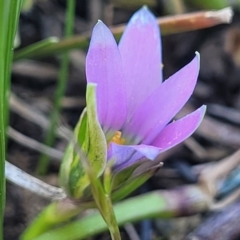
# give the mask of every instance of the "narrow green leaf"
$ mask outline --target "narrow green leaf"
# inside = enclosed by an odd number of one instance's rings
[[[218,0],[210,0],[212,1],[204,0],[199,1],[197,0],[185,0],[186,2],[192,6],[194,6],[201,9],[219,9],[227,7],[230,5],[235,5],[239,4],[239,1],[234,1]]]
[[[0,54],[1,52],[0,61],[0,239],[4,238],[3,237],[3,219],[5,203],[5,174],[4,170],[5,166],[5,160],[6,140],[5,136],[6,130],[8,123],[8,116],[9,112],[8,107],[8,100],[10,85],[10,71],[12,59],[12,52],[14,45],[14,40],[18,23],[19,16],[22,3],[22,0],[7,1],[1,0],[0,3],[0,33],[1,31],[0,40]]]
[[[34,56],[46,48],[52,45],[53,44],[55,44],[60,41],[59,40],[57,37],[52,37],[45,39],[38,42],[30,45],[26,47],[16,51],[14,55],[14,61],[18,61],[16,60],[27,58],[25,57],[31,58],[29,57]]]
[[[143,219],[157,217],[165,218],[169,218],[173,217],[176,210],[170,207],[166,198],[164,195],[156,191],[156,192],[149,193],[139,196],[128,199],[115,205],[114,208],[118,222],[119,226],[123,225],[124,223],[135,222]],[[101,218],[100,214],[94,213],[79,220],[79,219],[60,228],[57,228],[42,235],[33,239],[34,240],[50,240],[55,239],[62,240],[66,240],[85,239],[92,236],[107,230],[107,225]],[[198,199],[195,199],[197,203]]]

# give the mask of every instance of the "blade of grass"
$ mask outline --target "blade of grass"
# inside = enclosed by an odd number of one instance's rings
[[[62,57],[61,65],[60,69],[59,78],[56,91],[55,94],[54,104],[54,108],[51,115],[51,120],[49,129],[45,140],[45,144],[49,146],[52,146],[54,142],[56,134],[55,135],[57,123],[60,115],[62,98],[65,92],[68,75],[69,61],[69,56],[68,52],[65,52]],[[66,38],[71,36],[73,33],[74,26],[75,8],[75,0],[68,0],[67,3],[66,25],[65,30],[65,34],[64,34]],[[37,169],[38,174],[42,174],[42,175],[46,174],[48,168],[49,162],[49,158],[50,157],[45,154],[43,154],[40,159]]]
[[[12,53],[16,31],[19,17],[22,4],[22,0],[8,1],[0,0],[0,30],[1,34],[0,39],[0,50],[1,54],[0,61],[0,239],[3,239],[3,221],[5,202],[5,161],[6,141],[5,137],[6,131],[6,127],[8,123],[8,100],[10,85],[10,70],[12,59],[13,51]]]
[[[30,55],[30,56],[33,55],[37,54],[46,48],[50,46],[59,42],[59,39],[56,37],[51,37],[46,39],[45,39],[38,42],[30,45],[24,48],[22,52],[22,50],[17,50],[18,54],[17,58],[14,57],[15,60],[21,59],[25,58]]]
[[[208,210],[211,205],[211,200],[202,187],[197,185],[187,185],[175,189],[162,191],[160,190],[148,193],[135,197],[133,197],[118,203],[114,207],[114,209],[119,226],[131,222],[135,222],[143,219],[152,218],[156,218],[156,217],[165,219],[191,215]],[[76,220],[66,225],[49,231],[37,237],[31,238],[33,240],[50,240],[54,239],[63,240],[85,239],[89,237],[107,230],[107,225],[101,217],[99,213],[93,213],[93,214],[86,216],[79,220]],[[19,239],[24,240],[29,240],[23,236]]]
[[[184,14],[172,16],[162,17],[157,19],[158,23],[161,28],[161,34],[166,35],[207,28],[220,24],[225,23],[230,23],[232,19],[233,13],[231,8],[227,8],[217,11],[204,11]],[[88,46],[91,33],[87,31],[87,33],[60,40],[59,42],[51,45],[44,48],[40,51],[34,52],[28,51],[30,47],[23,48],[15,52],[14,56],[14,60],[18,60],[22,58],[34,58],[46,56],[64,52],[73,49],[78,48],[84,49]],[[116,39],[120,39],[121,36],[125,28],[125,25],[121,25],[110,28],[114,35]]]

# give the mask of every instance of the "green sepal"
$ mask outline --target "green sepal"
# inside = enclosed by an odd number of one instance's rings
[[[111,195],[112,187],[112,176],[113,178],[112,173],[113,175],[112,170],[112,168],[114,164],[114,161],[111,161],[111,160],[107,162],[103,175],[102,180],[102,182],[105,194],[109,195],[109,196]]]
[[[87,90],[86,97],[87,107],[83,112],[75,128],[74,132],[73,141],[70,142],[65,152],[61,166],[60,173],[60,184],[64,189],[69,196],[78,199],[84,196],[84,192],[89,185],[90,181],[82,163],[83,159],[81,159],[79,153],[75,150],[80,147],[81,151],[86,155],[89,165],[96,176],[100,176],[103,172],[106,164],[107,154],[107,144],[105,136],[98,120],[97,114],[96,93],[96,84],[91,84],[91,83],[87,85]],[[75,146],[77,141],[78,146]]]
[[[111,183],[111,189],[115,189],[119,186],[125,182],[130,178],[131,178],[133,173],[135,169],[141,165],[141,164],[142,163],[138,162],[134,164],[118,172],[117,172],[114,174],[113,175]]]
[[[155,174],[158,169],[163,165],[161,164],[159,164],[148,168],[143,171],[135,173],[136,168],[131,176],[124,182],[115,189],[113,189],[112,197],[112,201],[115,202],[120,200],[124,198],[128,195],[135,190],[144,183],[151,177]],[[141,166],[142,165],[138,166],[141,167]]]

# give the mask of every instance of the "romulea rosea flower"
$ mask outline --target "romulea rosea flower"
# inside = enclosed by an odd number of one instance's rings
[[[199,55],[197,52],[194,59],[188,64],[162,83],[162,67],[160,34],[156,19],[146,7],[143,7],[133,15],[128,24],[118,45],[117,44],[111,32],[103,22],[99,21],[94,27],[86,61],[86,69],[87,83],[97,83],[97,107],[98,117],[108,143],[108,159],[112,158],[115,159],[115,168],[122,169],[145,157],[152,160],[161,152],[165,151],[183,141],[194,132],[201,122],[205,113],[206,106],[203,106],[190,114],[179,120],[171,122],[172,118],[179,112],[192,94],[195,87],[199,71]]]
[[[195,87],[199,71],[199,54],[188,64],[164,82],[162,80],[162,67],[160,34],[156,19],[147,8],[143,7],[133,15],[124,32],[118,46],[109,29],[100,20],[94,27],[86,60],[87,91],[86,96],[87,107],[83,112],[74,131],[74,135],[86,157],[96,176],[103,180],[103,173],[106,169],[107,161],[112,166],[111,185],[112,197],[114,201],[121,199],[139,186],[154,174],[159,165],[157,164],[153,167],[141,168],[147,159],[153,160],[161,153],[173,147],[187,138],[194,132],[201,122],[207,108],[203,106],[181,119],[172,121],[174,117],[182,108],[192,94]],[[60,183],[68,195],[76,199],[88,200],[92,199],[89,188],[90,180],[84,167],[80,155],[76,153],[74,145],[70,143],[66,151],[61,165],[60,178]]]

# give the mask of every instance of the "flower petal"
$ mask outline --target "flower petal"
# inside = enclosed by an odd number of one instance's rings
[[[114,171],[118,171],[123,169],[131,165],[144,158],[144,156],[136,151],[132,146],[120,145],[113,143],[112,142],[109,146],[108,153],[108,160],[112,160],[112,158],[115,162],[114,167]]]
[[[173,147],[183,141],[191,135],[198,127],[202,121],[203,118],[206,111],[206,107],[204,104],[203,106],[193,112],[178,120],[171,123],[164,128],[161,132],[154,140],[151,144],[154,146],[158,147],[163,151],[168,150],[168,149]]]
[[[113,143],[111,143],[109,147],[108,154],[108,160],[112,160],[112,158],[115,162],[114,167],[114,172],[119,171],[128,167],[136,163],[137,162],[145,159],[154,160],[155,158],[161,151],[158,147],[147,145],[120,145]]]
[[[197,128],[201,122],[204,116],[206,110],[206,106],[203,106],[198,109],[190,114],[181,119],[174,122],[165,127],[159,136],[153,142],[154,146],[142,145],[138,145],[126,146],[114,144],[110,144],[109,153],[109,158],[115,159],[116,163],[114,166],[114,171],[118,172],[126,168],[143,159],[149,158],[147,159],[153,160],[161,153],[173,147],[179,143],[183,141],[193,133]]]
[[[155,17],[146,7],[143,7],[133,15],[128,24],[119,43],[119,49],[121,54],[124,72],[128,83],[127,89],[128,101],[128,118],[130,118],[136,109],[153,91],[162,81],[162,73],[161,66],[162,62],[161,57],[160,31]]]
[[[183,141],[187,138],[197,129],[201,122],[204,116],[206,110],[206,106],[203,106],[198,109],[182,118],[167,125],[151,144],[151,146],[143,144],[139,145],[133,145],[125,146],[121,145],[111,144],[111,148],[109,154],[117,161],[115,166],[118,170],[123,169],[144,158],[146,158],[150,160],[154,160],[159,154],[175,146]]]
[[[197,80],[199,69],[199,54],[197,53],[195,58],[187,65],[168,79],[157,88],[150,97],[148,97],[144,103],[139,107],[128,124],[124,127],[123,132],[123,138],[127,139],[127,143],[133,144],[150,144],[175,115],[177,114],[187,101],[193,92]]]
[[[123,75],[123,72],[120,54],[116,43],[114,38],[112,34],[105,24],[100,21],[98,21],[93,30],[91,41],[86,60],[86,70],[87,82],[97,83],[97,107],[99,120],[108,139],[111,138],[115,131],[120,129],[124,123],[126,118],[127,109],[126,108],[126,102],[125,79]]]

